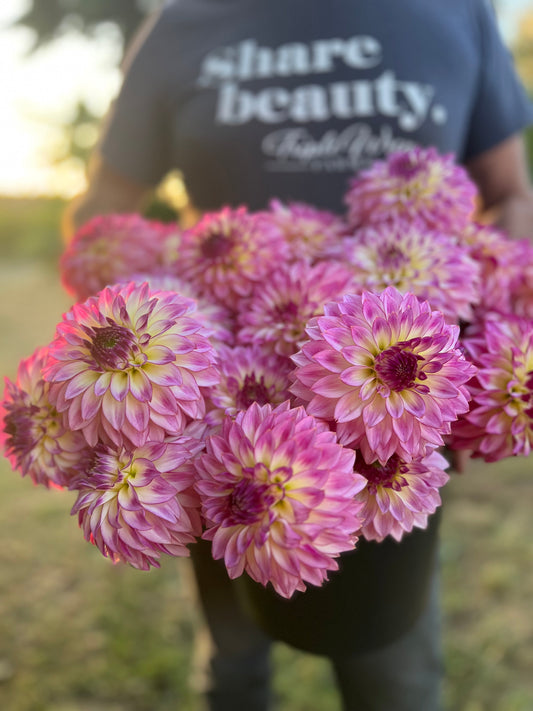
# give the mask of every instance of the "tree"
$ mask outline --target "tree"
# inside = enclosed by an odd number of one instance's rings
[[[162,4],[162,0],[107,0],[33,0],[30,9],[17,20],[15,25],[30,28],[35,34],[35,43],[33,47],[33,51],[49,43],[65,32],[75,29],[90,36],[99,25],[110,22],[117,26],[123,39],[123,45],[127,44],[146,15]]]
[[[77,32],[89,37],[98,38],[103,25],[111,23],[117,30],[117,40],[120,44],[120,50],[117,55],[119,59],[123,55],[125,48],[146,16],[162,4],[161,0],[34,0],[29,9],[15,21],[14,26],[24,27],[33,31],[34,41],[29,52],[35,53],[65,34]],[[76,157],[86,162],[92,148],[91,143],[84,139],[88,134],[87,129],[93,129],[91,133],[96,136],[101,117],[94,114],[82,97],[73,97],[73,118],[63,127],[66,147],[53,157],[53,162],[59,163],[69,157]]]

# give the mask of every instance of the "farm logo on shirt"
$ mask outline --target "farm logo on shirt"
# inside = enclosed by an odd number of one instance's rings
[[[204,58],[197,83],[199,87],[217,89],[215,121],[219,124],[236,127],[254,121],[273,128],[263,137],[262,150],[269,170],[358,170],[393,151],[411,148],[417,142],[406,137],[415,132],[427,121],[440,125],[447,122],[447,110],[435,101],[435,91],[432,85],[399,79],[393,70],[382,67],[383,55],[381,44],[373,36],[359,35],[347,39],[335,38],[317,40],[308,44],[295,42],[273,48],[259,46],[253,38],[214,50]],[[372,77],[344,81],[305,83],[288,88],[282,84],[283,78],[300,76],[304,79],[333,72],[338,61],[357,71],[368,71]],[[345,128],[319,131],[320,124],[336,118],[345,122]],[[247,82],[258,79],[269,85],[252,89]],[[395,125],[402,135],[395,135]]]

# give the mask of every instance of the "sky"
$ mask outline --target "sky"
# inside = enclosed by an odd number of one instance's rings
[[[85,184],[84,166],[74,159],[54,165],[51,159],[62,151],[64,139],[60,126],[71,114],[76,98],[84,98],[94,113],[103,115],[119,88],[121,77],[117,68],[118,52],[117,37],[111,26],[104,26],[98,37],[91,39],[73,33],[58,40],[48,47],[28,56],[32,41],[31,30],[8,27],[29,5],[28,0],[0,0],[0,195],[60,195],[68,198],[82,190]],[[532,0],[501,0],[498,4],[501,29],[507,41],[511,41],[522,13],[531,8]],[[95,136],[86,131],[84,138],[89,144],[94,140]]]

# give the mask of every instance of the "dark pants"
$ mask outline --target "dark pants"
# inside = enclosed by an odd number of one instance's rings
[[[205,690],[209,711],[266,711],[272,708],[269,653],[270,641],[247,615],[241,604],[236,585],[228,579],[223,563],[212,559],[209,545],[201,542],[191,550],[200,599],[209,631],[209,644],[204,656]],[[435,574],[427,607],[413,628],[398,641],[369,653],[330,658],[343,702],[343,711],[439,711],[443,670],[441,653],[438,575]]]

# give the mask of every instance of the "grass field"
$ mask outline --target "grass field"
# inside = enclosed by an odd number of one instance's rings
[[[186,561],[165,560],[161,570],[148,573],[110,564],[91,546],[84,542],[75,520],[69,516],[72,494],[41,489],[11,472],[7,460],[0,460],[0,711],[199,711],[199,700],[189,686],[193,634],[198,621]],[[533,618],[530,611],[533,594],[533,519],[531,515],[533,460],[515,459],[500,465],[473,464],[468,474],[455,477],[447,488],[442,537],[443,591],[447,672],[446,705],[447,711],[533,711]],[[19,360],[50,339],[56,322],[69,303],[60,286],[55,263],[60,249],[57,231],[59,203],[0,202],[0,255],[2,259],[0,287],[0,373],[13,377]],[[339,707],[328,666],[322,659],[304,655],[281,645],[275,651],[275,681],[280,711],[338,711]]]

